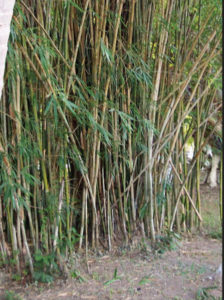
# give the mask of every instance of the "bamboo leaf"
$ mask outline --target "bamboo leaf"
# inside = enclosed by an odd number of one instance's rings
[[[67,0],[67,3],[69,3],[79,11],[82,13],[84,13],[84,11],[78,4],[71,0]]]
[[[144,277],[140,280],[138,284],[140,285],[144,285],[150,283],[150,279],[146,276]]]
[[[114,59],[111,51],[107,48],[102,39],[101,40],[100,44],[101,48],[101,49],[103,56],[105,56],[107,60],[110,64],[113,63],[114,63]]]

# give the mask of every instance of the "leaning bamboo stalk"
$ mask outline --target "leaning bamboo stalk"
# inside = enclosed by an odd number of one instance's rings
[[[207,67],[207,64],[200,73],[199,78],[195,86],[193,93],[192,93],[189,101],[185,109],[185,111],[180,122],[179,122],[175,128],[176,133],[172,141],[171,150],[169,156],[168,156],[166,164],[164,168],[166,170],[168,166],[168,163],[177,140],[178,140],[178,135],[182,124],[184,120],[189,114],[197,104],[199,101],[208,90],[209,88],[209,86],[206,87],[206,88],[200,96],[192,106],[191,103],[191,99],[193,99],[194,95],[202,77]],[[216,73],[214,77],[215,78],[217,77],[221,70],[220,68]],[[157,153],[159,145],[159,142],[155,150],[155,154],[154,155]],[[168,122],[168,117],[167,120]],[[159,139],[160,141],[160,136]]]
[[[37,23],[43,31],[47,37],[48,39],[51,43],[53,47],[57,53],[61,58],[64,64],[69,68],[70,68],[70,66],[63,56],[58,48],[55,44],[53,40],[51,38],[47,31],[45,29],[43,25],[41,24],[32,11],[24,2],[24,1],[21,0],[21,3],[32,16],[33,18]]]
[[[171,160],[169,161],[173,169],[176,176],[177,176],[178,180],[179,181],[182,186],[183,184],[183,188],[188,198],[189,199],[191,204],[192,204],[192,206],[200,221],[202,222],[203,220],[198,210],[195,205],[193,200],[190,195],[187,189],[183,183],[178,173],[178,172],[175,167],[172,161]]]
[[[187,111],[185,110],[184,114],[180,123],[183,123],[184,120],[194,108],[197,104],[208,92],[210,88],[213,81],[218,77],[221,72],[222,69],[220,68],[216,73],[212,81],[204,90],[198,98],[194,103],[194,104],[190,106],[190,107]],[[173,131],[171,132],[170,133],[168,137],[165,137],[164,141],[159,144],[161,144],[158,149],[156,149],[155,153],[155,157],[167,143],[168,142],[173,138],[174,133],[178,131],[176,130],[179,130],[179,125],[181,124],[177,124],[177,125]],[[213,127],[215,131],[215,132],[220,133],[220,124],[215,123],[215,125],[213,122]],[[200,128],[204,123],[206,122],[202,122],[200,125]],[[209,120],[209,118],[206,119]]]
[[[176,108],[182,97],[184,92],[192,77],[192,76],[203,56],[207,50],[208,46],[210,43],[214,38],[216,34],[216,29],[211,35],[203,49],[199,55],[195,63],[192,67],[188,74],[187,78],[181,86],[177,98],[173,100],[170,106],[169,111],[166,116],[163,122],[163,125],[161,129],[160,134],[158,139],[160,140],[163,134],[171,115],[173,115]],[[208,64],[207,62],[207,64],[203,69],[201,74],[203,74],[204,71]],[[158,149],[159,143],[158,142],[157,146]],[[154,152],[157,152],[157,148],[156,151]]]
[[[121,195],[122,198],[129,189],[131,185],[131,183],[133,183],[139,179],[148,169],[151,163],[152,162],[148,162],[145,166],[139,173],[135,178],[134,177]],[[196,101],[188,110],[189,111],[185,111],[185,113],[180,123],[182,123],[186,116],[192,111],[194,107],[200,100],[208,91],[212,83],[210,83],[202,93],[198,99]],[[171,139],[173,139],[173,136],[174,134],[177,130],[179,126],[177,126],[174,131],[170,133],[168,137],[166,137],[165,141],[159,146],[157,150],[154,154],[154,156],[155,158],[158,154]],[[213,79],[213,81],[217,78],[221,71],[221,67],[216,73]],[[214,133],[217,129],[215,128],[220,124],[216,122],[215,126],[213,127]],[[205,143],[204,145],[206,145]]]

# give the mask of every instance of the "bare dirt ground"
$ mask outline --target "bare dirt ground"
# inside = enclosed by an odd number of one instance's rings
[[[138,244],[134,247],[130,249],[124,248],[119,248],[115,253],[106,255],[105,254],[89,255],[88,261],[90,274],[87,272],[87,268],[85,263],[81,257],[76,256],[74,260],[75,269],[73,272],[75,278],[65,280],[59,279],[50,284],[29,284],[13,281],[9,279],[9,275],[0,273],[0,299],[13,300],[17,299],[32,300],[40,299],[43,300],[68,300],[75,299],[104,300],[108,299],[143,300],[151,299],[160,300],[167,299],[180,300],[187,299],[191,300],[214,299],[222,299],[221,276],[215,272],[222,261],[221,253],[222,249],[221,240],[214,237],[221,233],[221,227],[219,215],[219,188],[211,188],[205,185],[201,185],[202,192],[201,195],[203,216],[205,225],[200,235],[187,236],[181,239],[175,249],[166,252],[162,254],[152,255],[149,243],[138,240]]]

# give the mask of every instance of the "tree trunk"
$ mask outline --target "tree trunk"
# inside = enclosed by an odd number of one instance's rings
[[[1,96],[3,85],[3,80],[5,65],[6,56],[8,47],[7,46],[9,36],[10,32],[10,24],[13,12],[13,11],[15,0],[0,0],[0,98]]]

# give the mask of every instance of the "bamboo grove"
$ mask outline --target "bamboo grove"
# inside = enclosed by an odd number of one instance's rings
[[[202,148],[214,133],[221,105],[216,90],[221,87],[221,1],[171,0],[164,1],[144,0],[51,0],[18,0],[14,10],[5,76],[5,85],[0,105],[1,138],[0,143],[0,244],[2,257],[13,257],[19,272],[24,256],[33,275],[33,254],[39,249],[44,254],[55,253],[62,254],[83,249],[104,247],[110,251],[116,242],[122,240],[127,244],[137,231],[154,242],[157,235],[173,231],[180,232],[201,226],[200,173]],[[185,147],[190,138],[194,139],[195,145],[194,159],[188,165],[186,160]]]

